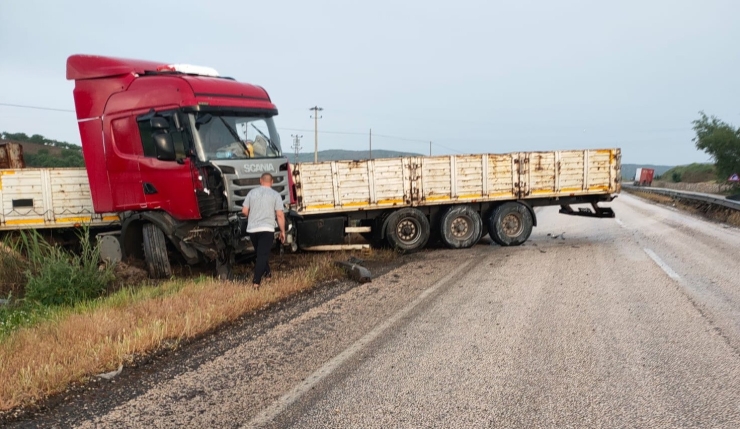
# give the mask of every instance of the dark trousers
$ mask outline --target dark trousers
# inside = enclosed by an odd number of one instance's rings
[[[260,284],[263,277],[270,277],[271,273],[269,265],[269,255],[274,243],[274,232],[257,232],[249,234],[256,253],[256,260],[253,281],[254,284]]]

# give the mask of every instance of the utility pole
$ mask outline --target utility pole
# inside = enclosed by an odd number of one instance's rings
[[[372,129],[370,129],[369,134],[369,159],[372,159]]]
[[[300,139],[304,136],[300,135],[292,135],[290,136],[294,138],[292,146],[293,150],[294,148],[295,154],[294,163],[298,163],[298,158],[301,147],[300,144]]]
[[[318,119],[322,118],[322,116],[319,116],[319,112],[323,111],[323,108],[316,106],[313,107],[308,110],[314,111],[313,117],[315,124],[315,134],[314,132],[315,141],[314,162],[318,162]]]

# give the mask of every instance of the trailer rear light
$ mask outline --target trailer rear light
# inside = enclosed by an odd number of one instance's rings
[[[220,76],[218,72],[214,68],[193,65],[185,64],[171,64],[157,67],[157,72],[174,72],[186,74],[198,75],[216,77]]]

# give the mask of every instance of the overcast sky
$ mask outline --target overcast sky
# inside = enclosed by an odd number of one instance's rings
[[[375,136],[372,147],[427,153],[431,139],[434,154],[621,147],[625,163],[676,164],[709,160],[693,147],[691,124],[701,109],[737,126],[740,122],[740,2],[732,0],[611,1],[440,1],[424,0],[366,1],[160,1],[73,1],[3,0],[0,4],[0,102],[73,110],[72,83],[65,80],[65,60],[71,54],[82,53],[211,66],[224,75],[266,87],[280,111],[277,121],[285,152],[290,151],[291,134],[303,134],[304,152],[313,150],[313,123],[308,108],[317,104],[325,109],[319,124],[319,148],[366,149],[368,128],[375,134],[422,140],[418,142]],[[74,114],[0,106],[0,131],[21,132],[80,143]],[[357,133],[361,135],[329,134],[321,131]]]

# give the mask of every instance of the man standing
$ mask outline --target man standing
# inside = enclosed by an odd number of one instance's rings
[[[253,281],[253,287],[258,288],[263,277],[270,278],[269,255],[274,243],[275,222],[276,218],[280,231],[279,238],[282,244],[285,240],[285,222],[282,199],[279,193],[272,189],[273,179],[271,173],[263,173],[260,178],[260,186],[251,190],[247,195],[243,203],[242,213],[247,217],[247,230],[256,253],[256,260]]]

